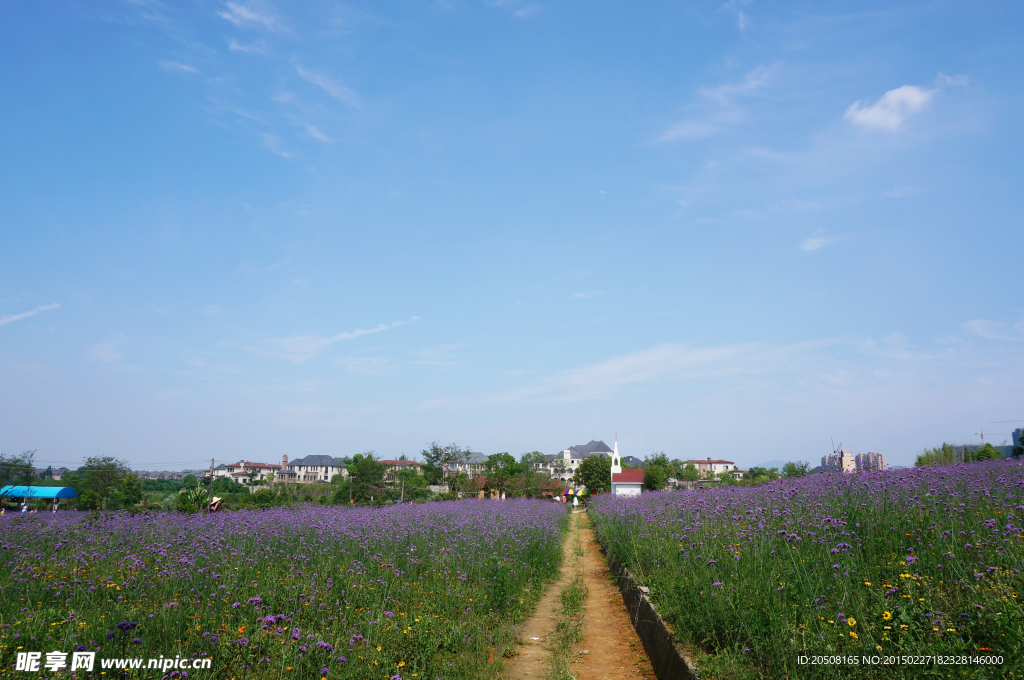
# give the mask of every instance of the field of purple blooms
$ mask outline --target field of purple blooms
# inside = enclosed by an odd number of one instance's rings
[[[590,512],[601,542],[650,589],[652,602],[685,643],[695,648],[709,664],[702,677],[998,677],[1021,677],[1024,618],[1018,596],[1024,553],[1024,466],[1012,460],[854,474],[815,474],[756,486],[658,492],[635,497],[602,496],[593,501]],[[879,665],[885,660],[908,655],[940,655],[948,663],[921,665]],[[818,666],[798,664],[800,655],[831,657],[832,662]],[[855,655],[859,665],[838,665],[833,657]],[[998,667],[980,665],[983,658],[995,656],[1004,659]],[[862,663],[864,656],[879,656],[879,664]]]
[[[61,512],[0,517],[0,552],[4,566],[0,584],[0,668],[11,673],[18,651],[54,652],[95,651],[99,657],[212,657],[212,670],[191,671],[192,678],[480,678],[500,673],[501,659],[515,647],[513,625],[531,610],[545,580],[557,575],[567,517],[563,506],[539,501],[471,501],[396,505],[384,509],[311,506],[202,515]],[[107,671],[103,677],[185,677],[185,672]],[[31,677],[101,677],[98,662],[92,674],[42,671]]]

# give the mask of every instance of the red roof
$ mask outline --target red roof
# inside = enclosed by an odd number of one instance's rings
[[[621,472],[612,474],[612,482],[615,483],[629,483],[627,484],[643,483],[644,479],[644,469],[626,469]]]

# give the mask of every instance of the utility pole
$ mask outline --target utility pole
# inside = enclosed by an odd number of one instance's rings
[[[211,459],[209,489],[208,502],[206,510],[206,514],[210,514],[210,509],[212,505],[213,492],[212,487],[213,481],[214,459]]]
[[[401,489],[401,493],[400,502],[404,502],[404,477],[402,480]]]
[[[351,473],[349,474],[348,475],[348,480],[350,501],[350,505],[353,505],[352,490],[353,481],[352,479],[353,475]]]

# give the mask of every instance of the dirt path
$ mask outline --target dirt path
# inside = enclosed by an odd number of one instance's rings
[[[538,604],[533,616],[527,620],[520,635],[523,642],[518,656],[506,662],[506,676],[513,680],[538,680],[550,678],[552,671],[551,658],[546,641],[558,618],[560,592],[580,572],[588,589],[583,627],[583,640],[576,647],[571,672],[580,680],[656,680],[641,643],[631,625],[618,589],[612,584],[605,560],[595,540],[587,514],[572,514],[569,534],[563,544],[563,563],[558,581],[550,585]],[[583,555],[577,555],[575,550],[577,535],[582,545]]]
[[[588,589],[587,605],[584,621],[582,650],[586,650],[572,667],[579,680],[603,680],[636,679],[655,680],[655,676],[643,646],[631,624],[620,592],[613,583],[604,557],[595,538],[587,514],[577,516],[580,521],[581,540],[584,548],[584,581]]]
[[[573,550],[579,530],[578,515],[572,515],[570,529],[562,545],[563,556],[562,565],[558,581],[550,584],[536,607],[534,614],[526,621],[520,634],[521,645],[517,656],[505,662],[507,677],[514,680],[536,680],[549,678],[551,674],[550,654],[546,647],[546,638],[556,623],[562,589],[571,582],[578,568],[579,557],[575,555]]]

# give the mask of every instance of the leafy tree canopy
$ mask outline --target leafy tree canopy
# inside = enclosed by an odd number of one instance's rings
[[[34,478],[34,461],[35,449],[16,455],[0,454],[0,485],[32,485]]]
[[[789,461],[784,464],[781,473],[783,477],[790,478],[803,476],[807,474],[809,467],[809,463],[805,461],[796,461],[798,462]]]
[[[592,493],[606,492],[610,490],[611,466],[611,457],[593,455],[583,459],[574,476],[574,484],[585,486]]]

